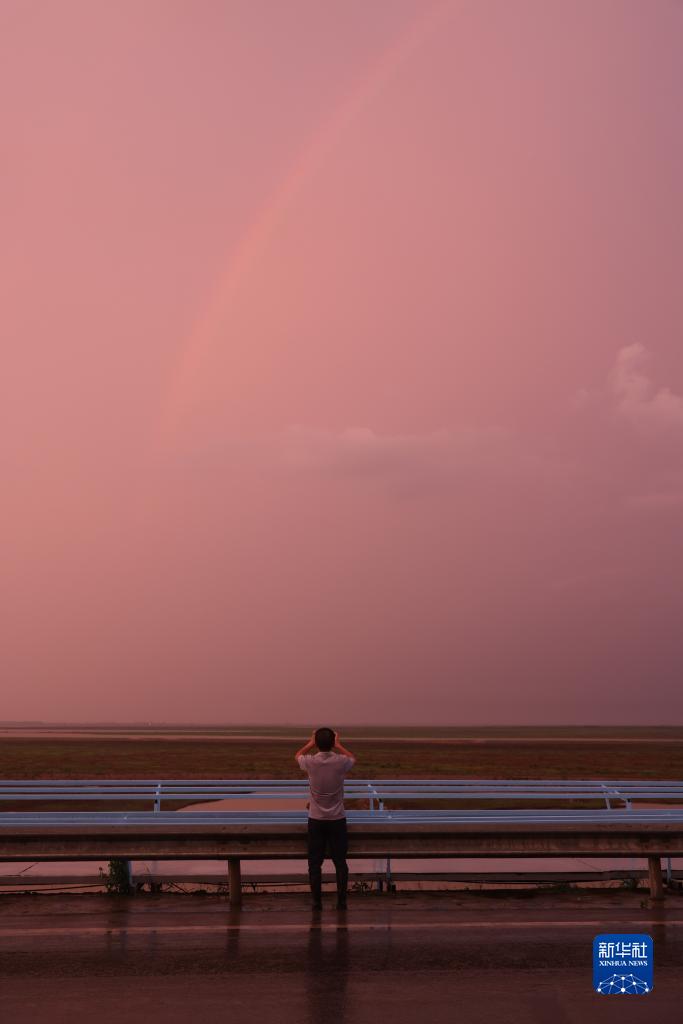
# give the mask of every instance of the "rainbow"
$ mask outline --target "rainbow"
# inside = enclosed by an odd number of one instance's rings
[[[160,412],[156,426],[157,443],[168,445],[174,441],[187,414],[198,402],[201,373],[209,353],[225,339],[233,300],[258,262],[259,255],[286,212],[306,185],[322,168],[347,127],[404,63],[434,32],[452,6],[454,0],[443,0],[437,4],[422,6],[418,15],[408,23],[372,61],[366,71],[329,117],[310,138],[244,232],[231,253],[221,274],[213,296],[199,317],[189,338],[181,348],[172,367],[162,396]]]

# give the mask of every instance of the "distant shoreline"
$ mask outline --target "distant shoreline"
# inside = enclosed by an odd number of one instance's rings
[[[406,732],[389,728],[375,732],[366,731],[361,727],[344,730],[344,739],[350,742],[393,742],[409,744],[430,743],[439,744],[484,745],[492,743],[519,744],[561,742],[583,744],[606,742],[617,744],[639,744],[646,743],[675,744],[683,742],[683,727],[550,727],[544,732],[541,727],[450,728],[441,726],[431,731],[427,728],[415,728]],[[180,728],[176,727],[66,726],[0,726],[0,739],[49,739],[66,740],[111,739],[130,741],[162,740],[169,741],[202,741],[211,743],[252,742],[299,742],[304,732],[290,731],[291,727],[274,728],[264,732],[247,732],[235,727]]]
[[[0,731],[11,730],[93,731],[160,732],[172,731],[211,732],[251,734],[257,731],[271,735],[284,732],[300,734],[311,730],[311,724],[290,723],[282,724],[251,722],[238,723],[188,722],[90,721],[0,720]],[[411,724],[381,724],[377,722],[369,722],[352,724],[335,722],[334,727],[349,733],[366,733],[369,729],[387,735],[400,732],[459,733],[518,733],[544,731],[553,734],[560,732],[618,732],[631,733],[654,732],[680,732],[683,736],[683,724],[659,723],[652,724],[632,723],[628,724],[598,723],[567,724],[547,722],[540,724],[445,724],[441,723]]]

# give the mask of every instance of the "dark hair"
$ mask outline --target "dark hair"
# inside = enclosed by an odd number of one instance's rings
[[[315,742],[319,750],[324,751],[329,751],[334,747],[335,734],[332,729],[325,727],[321,727],[316,730],[315,735]]]

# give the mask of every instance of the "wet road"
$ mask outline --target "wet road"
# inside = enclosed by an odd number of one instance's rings
[[[0,897],[0,1020],[20,1024],[155,1022],[172,1024],[320,1022],[325,1017],[335,1024],[429,1023],[580,1024],[643,1021],[678,1024],[683,1020],[683,896],[668,897],[663,907],[651,906],[638,894],[546,894],[525,898],[443,894],[353,895],[346,915],[330,909],[313,918],[302,896],[246,896],[244,909],[232,912],[218,897],[144,896],[130,899],[102,896],[46,897]],[[591,990],[591,947],[594,934],[611,931],[650,933],[655,943],[655,991],[645,997],[598,996]]]

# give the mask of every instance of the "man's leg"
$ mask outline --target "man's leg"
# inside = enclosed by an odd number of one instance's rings
[[[309,880],[314,909],[322,908],[322,866],[325,852],[326,838],[324,827],[325,823],[316,819],[308,818],[308,862]]]
[[[346,860],[348,846],[347,825],[346,817],[328,822],[330,826],[329,836],[331,856],[335,866],[337,890],[337,906],[344,909],[346,905],[348,878],[348,868]]]

